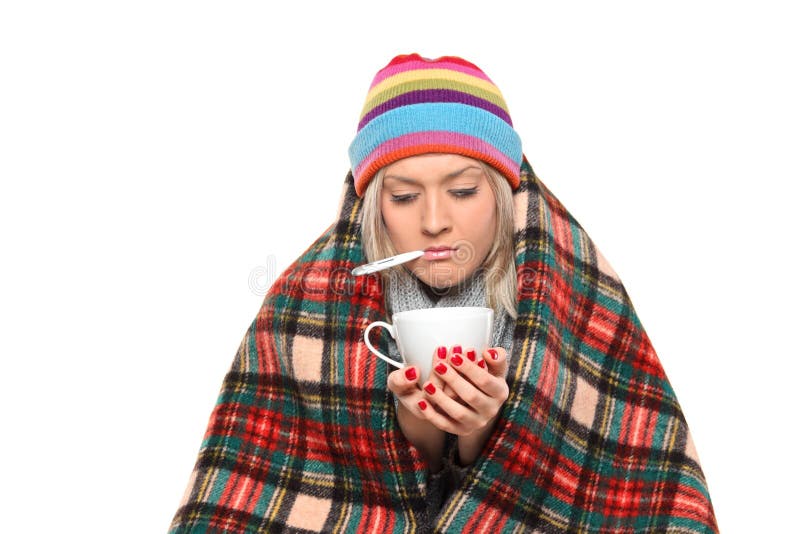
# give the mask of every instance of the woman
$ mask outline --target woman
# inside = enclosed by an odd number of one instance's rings
[[[425,59],[415,55],[395,57],[374,79],[350,153],[353,173],[347,177],[338,219],[275,283],[241,345],[215,408],[185,499],[173,522],[172,531],[371,531],[714,532],[716,526],[705,482],[679,406],[619,280],[574,219],[533,174],[523,155],[500,92],[478,67],[459,58]],[[466,347],[442,347],[434,356],[437,370],[423,383],[414,367],[394,371],[368,353],[361,336],[368,323],[408,308],[477,304],[495,308],[494,348],[478,355]],[[426,249],[424,258],[381,277],[350,277],[349,269],[371,260],[414,249]],[[382,349],[397,352],[385,337]]]
[[[365,209],[363,232],[368,259],[377,259],[399,252],[426,250],[424,256],[407,265],[408,272],[396,277],[385,277],[391,312],[429,307],[433,305],[478,306],[494,305],[498,320],[494,330],[496,341],[510,337],[512,326],[509,321],[515,315],[516,279],[512,251],[511,189],[506,179],[480,161],[456,154],[437,153],[408,156],[385,167],[367,187],[365,203],[379,209]],[[505,378],[506,346],[495,346],[478,355],[474,347],[440,347],[434,357],[434,375],[420,389],[418,368],[411,367],[390,373],[388,386],[398,399],[397,418],[404,435],[424,456],[432,472],[437,475],[442,468],[446,433],[457,435],[456,456],[460,465],[473,464],[491,432],[497,415],[508,394]],[[495,273],[497,282],[488,294],[493,297],[505,296],[506,309],[486,297],[484,271]],[[440,500],[437,495],[429,504],[437,506]],[[502,224],[498,224],[498,212],[503,213]],[[509,349],[512,340],[504,339]]]

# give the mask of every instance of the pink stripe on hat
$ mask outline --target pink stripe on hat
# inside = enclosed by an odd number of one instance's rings
[[[374,79],[370,87],[371,88],[388,78],[399,73],[413,70],[432,69],[446,69],[459,72],[479,78],[487,81],[493,83],[486,74],[478,69],[469,67],[465,65],[444,61],[428,61],[421,59],[398,64],[388,67],[377,74]]]

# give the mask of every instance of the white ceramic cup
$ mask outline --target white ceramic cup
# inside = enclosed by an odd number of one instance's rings
[[[479,355],[488,347],[492,339],[493,315],[492,308],[476,307],[443,307],[405,311],[393,314],[391,324],[381,321],[372,322],[364,331],[364,341],[371,352],[388,363],[398,368],[408,365],[413,365],[419,368],[422,381],[427,380],[431,370],[434,352],[440,346],[450,347],[454,345],[460,345],[465,349],[474,348]],[[372,329],[379,326],[387,329],[392,337],[397,343],[398,349],[403,361],[399,362],[383,354],[372,345],[369,339],[369,334]]]

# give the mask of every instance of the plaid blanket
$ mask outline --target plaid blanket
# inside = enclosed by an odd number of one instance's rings
[[[426,463],[400,432],[386,379],[392,368],[369,353],[361,337],[368,323],[385,318],[382,287],[378,276],[352,278],[350,269],[364,262],[360,238],[361,203],[348,175],[337,221],[276,280],[242,342],[226,376],[183,501],[169,532],[532,532],[716,532],[717,526],[703,475],[678,402],[619,279],[579,225],[525,164],[515,200],[518,310],[509,374],[510,395],[484,452],[436,517],[426,516]]]

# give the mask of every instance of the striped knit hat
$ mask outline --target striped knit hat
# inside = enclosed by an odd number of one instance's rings
[[[498,88],[478,67],[458,57],[442,57],[433,60],[413,54],[397,56],[375,76],[362,111],[356,137],[348,148],[357,195],[362,196],[372,178],[380,168],[406,157],[428,153],[454,153],[483,161],[495,168],[508,179],[513,189],[517,189],[522,155],[520,138],[514,130],[505,102]]]

